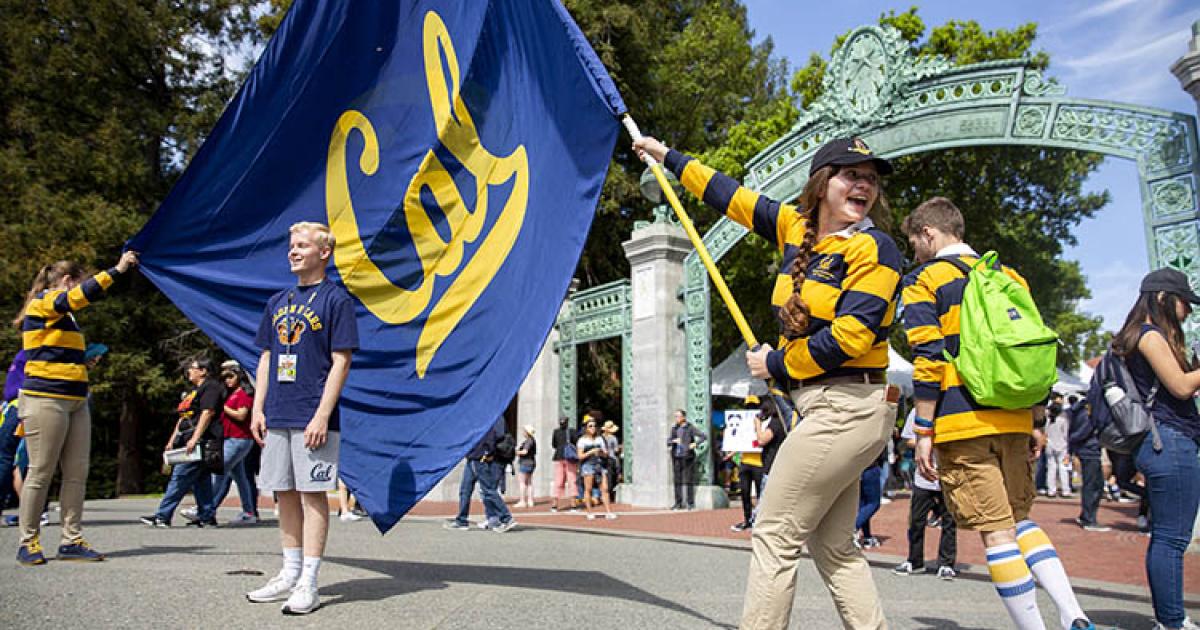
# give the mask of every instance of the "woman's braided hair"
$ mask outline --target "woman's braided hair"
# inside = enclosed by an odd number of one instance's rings
[[[789,340],[805,336],[810,322],[811,312],[801,295],[809,264],[820,232],[819,217],[820,200],[824,197],[830,179],[836,175],[839,169],[835,166],[825,166],[812,173],[799,197],[799,206],[804,213],[805,231],[790,271],[794,290],[779,312],[784,336]],[[875,205],[867,212],[876,225],[885,230],[890,224],[890,213],[884,194],[880,188]]]

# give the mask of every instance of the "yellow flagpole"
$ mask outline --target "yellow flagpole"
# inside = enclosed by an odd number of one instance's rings
[[[643,159],[651,169],[664,194],[689,238],[706,269],[710,278],[730,313],[748,348],[757,349],[759,345],[742,312],[728,288],[716,265],[671,185],[666,178],[661,165],[653,158],[647,154]],[[786,432],[790,432],[801,419],[787,395],[775,384],[773,379],[766,379],[768,390],[767,397],[774,405]],[[642,138],[639,128],[634,120],[627,114],[622,117],[622,122],[631,137],[636,141]]]

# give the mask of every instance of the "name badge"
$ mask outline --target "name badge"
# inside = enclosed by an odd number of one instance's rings
[[[296,381],[297,375],[297,355],[293,354],[281,354],[278,356],[277,373],[277,380],[281,383],[291,383]]]

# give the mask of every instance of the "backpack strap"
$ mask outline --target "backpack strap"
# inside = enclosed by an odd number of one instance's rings
[[[951,264],[957,268],[964,276],[968,276],[972,268],[971,266],[964,262],[958,256],[946,256],[944,257],[940,257],[933,259],[936,261],[943,261]]]

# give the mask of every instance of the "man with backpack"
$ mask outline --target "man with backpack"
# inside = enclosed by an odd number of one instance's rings
[[[1035,495],[1031,463],[1042,447],[1041,432],[1033,426],[1041,411],[1033,406],[1044,399],[1054,381],[1054,333],[1044,328],[1023,277],[997,262],[994,252],[981,257],[963,241],[965,227],[961,212],[950,200],[936,196],[917,207],[901,225],[921,264],[902,279],[903,322],[914,357],[916,459],[920,475],[941,481],[946,503],[959,529],[978,530],[985,546],[991,579],[1015,626],[1024,630],[1045,628],[1036,600],[1035,577],[1055,602],[1063,628],[1085,629],[1094,627],[1080,608],[1064,568],[1046,534],[1028,516]],[[931,459],[936,443],[938,467],[935,471]]]
[[[1080,460],[1082,483],[1081,494],[1081,510],[1076,522],[1085,530],[1091,532],[1100,532],[1111,531],[1110,527],[1100,525],[1097,521],[1096,516],[1104,484],[1104,478],[1099,441],[1086,399],[1080,399],[1070,396],[1069,453]]]
[[[460,500],[459,511],[455,519],[444,524],[445,529],[465,531],[470,528],[469,515],[471,499],[476,483],[478,483],[486,518],[485,527],[499,533],[506,532],[515,527],[516,522],[500,494],[499,485],[506,466],[515,455],[515,441],[507,431],[505,420],[501,415],[491,429],[467,455],[460,487]],[[502,459],[507,457],[507,463]]]

